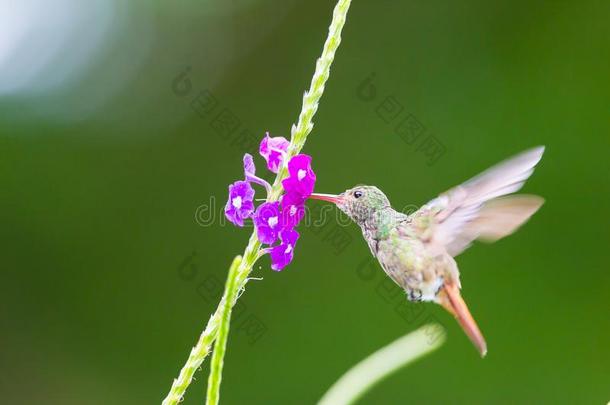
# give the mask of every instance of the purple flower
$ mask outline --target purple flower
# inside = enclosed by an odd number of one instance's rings
[[[303,217],[305,213],[305,208],[304,206],[305,198],[295,192],[288,192],[282,196],[281,204],[282,208],[281,219],[282,228],[291,229],[296,227]]]
[[[267,202],[259,206],[256,211],[253,218],[258,237],[261,243],[268,244],[272,244],[277,240],[278,234],[281,228],[280,219],[279,202]]]
[[[277,174],[282,164],[284,156],[287,151],[290,142],[285,137],[270,137],[268,131],[261,142],[259,152],[265,159],[267,162],[267,166],[270,171]]]
[[[293,157],[288,163],[289,177],[283,180],[282,183],[284,189],[287,193],[294,192],[300,195],[304,198],[306,198],[310,196],[314,189],[316,180],[316,176],[311,167],[311,156],[300,154]]]
[[[244,172],[245,177],[246,179],[250,176],[256,175],[255,174],[255,167],[252,155],[246,153],[243,158]]]
[[[229,198],[225,207],[225,215],[228,220],[238,226],[243,227],[244,223],[244,219],[248,218],[253,214],[254,208],[253,200],[255,191],[247,181],[237,181],[229,186]]]
[[[285,229],[279,232],[279,236],[282,243],[270,249],[270,255],[272,263],[271,268],[276,271],[280,271],[281,270],[292,261],[294,248],[296,242],[299,237],[298,231]]]
[[[247,181],[258,184],[266,188],[267,193],[269,194],[271,190],[270,184],[265,180],[255,175],[256,170],[252,155],[245,153],[243,159],[244,172],[245,180]]]
[[[237,181],[229,186],[229,198],[225,207],[225,215],[229,221],[243,228],[245,219],[252,217],[255,226],[258,239],[262,244],[271,245],[280,240],[279,244],[263,249],[263,253],[269,253],[271,258],[271,268],[276,271],[280,271],[293,260],[294,248],[300,234],[294,229],[305,215],[305,201],[313,192],[316,180],[316,176],[311,167],[312,157],[302,154],[293,157],[287,163],[288,175],[282,182],[284,193],[280,200],[261,204],[256,210],[253,203],[255,191],[252,187],[252,182],[263,186],[267,189],[267,199],[273,196],[271,185],[266,181],[256,175],[256,169],[252,155],[246,153],[243,158],[244,181]],[[268,132],[260,145],[260,153],[266,160],[268,169],[277,174],[284,163],[290,143],[284,137],[270,137]]]

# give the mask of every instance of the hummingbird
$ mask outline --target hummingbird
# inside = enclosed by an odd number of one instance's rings
[[[544,154],[544,146],[539,146],[521,153],[494,166],[465,182],[441,194],[411,214],[406,214],[393,209],[387,196],[376,186],[358,185],[337,195],[313,193],[311,198],[333,203],[359,226],[372,253],[388,276],[405,291],[408,300],[418,302],[436,302],[454,316],[483,358],[487,352],[487,343],[461,295],[460,271],[454,258],[476,241],[493,242],[514,232],[532,216],[544,203],[544,199],[538,196],[521,194],[511,195],[520,189]]]

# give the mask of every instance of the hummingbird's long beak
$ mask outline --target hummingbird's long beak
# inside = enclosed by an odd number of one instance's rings
[[[320,200],[331,202],[335,204],[339,204],[339,203],[343,202],[343,198],[339,195],[328,194],[314,193],[312,194],[311,194],[310,198]]]
[[[449,312],[454,316],[467,335],[480,353],[481,357],[485,357],[487,353],[487,346],[484,338],[471,314],[466,304],[460,295],[459,288],[455,283],[446,283],[438,295],[440,304]]]

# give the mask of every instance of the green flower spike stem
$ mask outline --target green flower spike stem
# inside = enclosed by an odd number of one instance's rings
[[[240,262],[237,257],[232,264],[236,266],[234,282],[230,282],[230,276],[220,303],[190,354],[178,377],[174,380],[169,393],[162,403],[164,405],[175,405],[179,403],[192,380],[194,372],[199,368],[210,351],[210,347],[217,337],[219,330],[225,327],[228,336],[230,312],[237,299],[237,291],[245,288],[251,269],[261,254],[261,245],[254,230]],[[302,108],[296,125],[292,125],[291,140],[284,163],[277,175],[266,201],[271,202],[279,200],[282,193],[281,181],[288,176],[286,163],[301,151],[308,135],[313,127],[312,120],[325,87],[336,51],[341,41],[341,32],[344,25],[351,0],[339,0],[335,7],[327,38],[324,45],[322,53],[316,64],[316,68],[308,91],[304,94]],[[212,394],[216,402],[207,403],[217,403],[226,337],[225,342],[221,343],[223,348],[216,343],[217,358],[211,369],[209,382],[213,382],[216,392]]]
[[[375,385],[393,373],[435,350],[441,346],[445,340],[445,330],[438,324],[427,324],[417,330],[402,337],[375,352],[354,366],[347,372],[332,386],[318,403],[318,405],[346,405],[353,404]]]
[[[222,371],[224,360],[224,356],[229,332],[230,320],[233,304],[237,300],[238,290],[236,289],[237,281],[237,270],[241,262],[241,257],[237,256],[234,260],[230,268],[225,288],[226,300],[221,302],[222,308],[222,315],[215,345],[211,361],[211,369],[208,381],[207,399],[206,402],[207,405],[214,405],[218,404],[219,398],[219,392],[222,375]]]

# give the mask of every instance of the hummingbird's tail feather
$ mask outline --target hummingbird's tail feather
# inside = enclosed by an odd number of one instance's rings
[[[480,353],[481,357],[485,357],[487,353],[487,346],[484,338],[477,324],[473,318],[466,304],[460,294],[457,284],[447,282],[438,295],[438,302],[449,312],[454,315],[454,316],[467,335]]]

